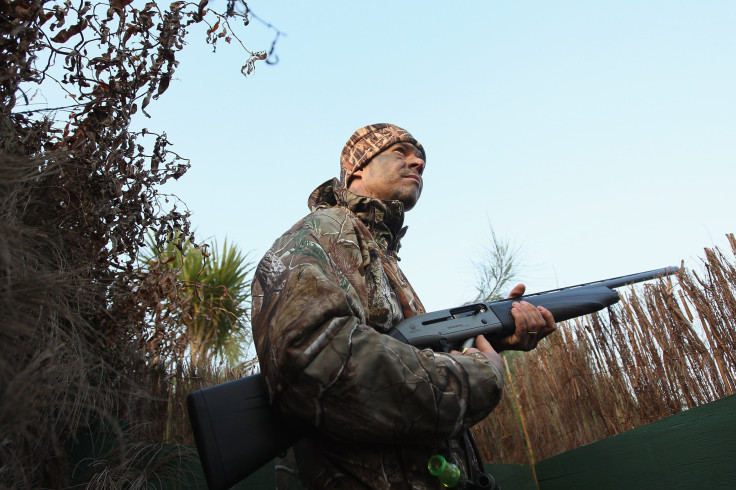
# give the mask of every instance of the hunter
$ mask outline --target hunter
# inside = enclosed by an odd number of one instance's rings
[[[276,463],[277,488],[342,489],[434,489],[442,486],[426,467],[431,456],[438,454],[459,467],[463,480],[457,488],[473,488],[484,471],[469,428],[487,416],[499,402],[503,389],[502,362],[498,352],[506,349],[531,350],[557,327],[550,311],[522,301],[514,304],[515,333],[492,343],[479,335],[473,348],[449,353],[421,350],[397,341],[384,334],[400,320],[426,311],[398,265],[400,242],[406,231],[403,215],[415,206],[421,194],[426,163],[425,149],[409,132],[392,124],[375,124],[358,129],[342,149],[340,178],[325,181],[308,198],[310,213],[279,238],[261,260],[253,281],[253,333],[261,368],[272,404],[288,417],[310,428],[309,434]],[[510,297],[522,296],[524,285],[515,286]]]

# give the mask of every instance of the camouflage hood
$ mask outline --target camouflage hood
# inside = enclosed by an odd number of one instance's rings
[[[399,201],[386,201],[358,195],[353,193],[344,187],[338,179],[331,179],[317,187],[309,196],[308,203],[310,210],[314,212],[319,209],[341,206],[346,208],[365,224],[378,244],[386,251],[398,252],[401,238],[405,235],[408,227],[403,226],[405,212],[403,203]]]

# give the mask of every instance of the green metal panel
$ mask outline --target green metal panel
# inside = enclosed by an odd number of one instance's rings
[[[237,485],[233,487],[233,490],[264,489],[275,489],[275,474],[274,461],[268,463]]]
[[[485,470],[492,475],[502,490],[538,490],[531,466],[527,465],[495,464],[484,464]]]
[[[734,395],[672,416],[636,429],[547,459],[538,463],[536,469],[540,490],[607,489],[736,489],[736,395]]]

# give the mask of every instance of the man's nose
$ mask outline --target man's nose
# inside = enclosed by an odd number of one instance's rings
[[[425,163],[423,159],[417,155],[415,154],[410,157],[408,162],[409,168],[414,169],[421,173],[425,167]]]

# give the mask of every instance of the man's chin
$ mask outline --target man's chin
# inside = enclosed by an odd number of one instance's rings
[[[417,196],[416,198],[412,197],[413,198],[401,199],[401,201],[404,206],[404,210],[407,211],[413,209],[418,201],[419,197]]]

